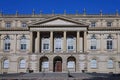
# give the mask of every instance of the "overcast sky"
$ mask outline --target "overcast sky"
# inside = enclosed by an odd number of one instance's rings
[[[114,14],[118,8],[119,12],[120,12],[120,0],[0,0],[0,11],[1,9],[4,14],[15,14],[16,10],[20,13],[23,14],[31,14],[33,9],[34,9],[36,14],[39,14],[40,13],[40,9],[44,14],[51,14],[53,9],[54,11],[54,13],[59,14],[63,14],[64,10],[66,10],[66,13],[69,14],[74,14],[76,13],[76,9],[79,13],[83,13],[83,10],[85,7],[87,14],[99,14],[99,13],[101,9],[104,14]]]

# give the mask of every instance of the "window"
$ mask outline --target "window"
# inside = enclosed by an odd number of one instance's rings
[[[107,38],[107,49],[109,50],[113,49],[113,43],[111,35],[110,34]]]
[[[26,41],[26,37],[24,35],[21,37],[20,44],[21,47],[19,48],[22,50],[26,50],[27,46]]]
[[[67,38],[67,49],[70,50],[74,50],[74,38]]]
[[[120,69],[120,62],[118,62],[119,67]]]
[[[42,64],[42,68],[49,68],[49,62],[47,61],[43,61]]]
[[[91,27],[95,27],[96,26],[96,22],[91,22]]]
[[[8,69],[9,67],[9,60],[7,59],[6,58],[3,62],[3,67],[4,69]]]
[[[56,38],[55,41],[55,51],[60,51],[62,47],[62,39],[60,38]]]
[[[43,47],[44,50],[48,50],[49,48],[49,44],[48,43],[44,43],[43,46]]]
[[[111,58],[109,61],[108,59],[108,66],[107,64],[108,68],[113,68],[113,64],[114,66],[113,61]]]
[[[67,67],[70,68],[74,68],[75,66],[75,62],[73,61],[68,61],[68,63]]]
[[[24,21],[22,24],[22,27],[26,27],[27,25]]]
[[[11,23],[10,22],[6,22],[6,26],[5,24],[6,28],[10,28],[11,27]]]
[[[112,22],[107,22],[107,26],[110,27],[112,26]]]
[[[8,36],[6,36],[4,40],[4,51],[9,51],[10,49],[10,37]]]
[[[92,59],[94,60],[91,60],[91,68],[97,68],[97,63],[96,59]]]
[[[21,59],[19,63],[19,68],[25,68],[26,64],[26,61],[23,59]]]
[[[91,48],[90,46],[91,50],[95,50],[97,45],[97,43],[95,35],[93,34],[91,38]]]
[[[49,38],[43,38],[42,41],[42,49],[43,51],[51,49],[50,48],[50,42]]]

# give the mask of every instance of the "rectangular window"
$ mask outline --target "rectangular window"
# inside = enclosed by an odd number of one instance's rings
[[[24,21],[22,24],[22,27],[26,27],[27,25]]]
[[[74,38],[67,38],[67,50],[69,51],[74,50],[75,40]]]
[[[4,51],[5,49],[5,51],[9,51],[10,49],[10,43],[5,43]]]
[[[107,26],[110,27],[112,26],[112,22],[107,22]]]
[[[95,50],[97,45],[96,46],[97,42],[96,44],[96,39],[92,39],[94,40],[91,40],[91,48],[90,46],[91,50]]]
[[[5,26],[7,27],[5,28],[10,28],[11,27],[11,23],[9,22],[7,22]]]
[[[118,62],[118,65],[120,69],[120,62]]]
[[[45,50],[49,50],[49,44],[45,43],[43,45],[43,49]]]
[[[95,27],[96,26],[96,22],[91,22],[91,27]]]
[[[26,44],[21,44],[21,50],[26,50]]]
[[[107,43],[107,49],[112,49],[112,40],[108,40]]]
[[[62,47],[62,39],[60,38],[56,38],[54,43],[55,45],[55,51],[61,51]]]

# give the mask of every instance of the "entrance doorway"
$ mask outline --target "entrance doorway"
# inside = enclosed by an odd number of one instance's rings
[[[62,72],[62,58],[58,56],[56,56],[53,61],[53,72]]]

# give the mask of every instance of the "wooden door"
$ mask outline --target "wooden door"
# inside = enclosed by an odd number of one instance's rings
[[[55,72],[62,72],[62,65],[61,61],[56,61],[55,66]]]

